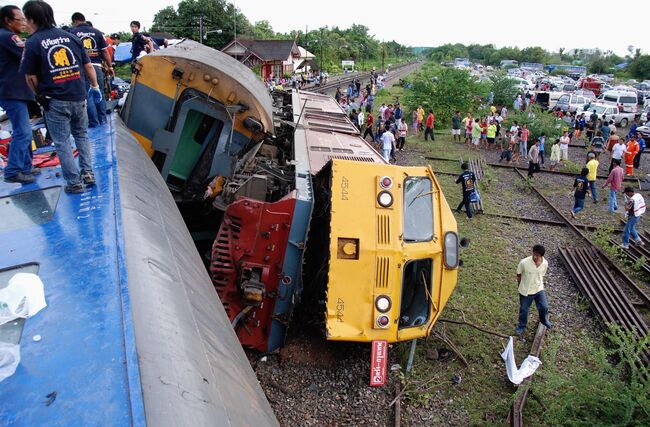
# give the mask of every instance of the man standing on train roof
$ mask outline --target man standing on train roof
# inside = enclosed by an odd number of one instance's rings
[[[106,62],[109,75],[114,75],[110,53],[105,39],[102,32],[91,26],[87,23],[83,14],[76,12],[71,17],[73,26],[69,31],[80,39],[88,55],[97,75],[97,81],[101,91],[104,88],[105,78],[102,66],[102,59]],[[87,111],[89,127],[95,127],[106,123],[106,102],[103,96],[100,102],[96,103],[89,97],[87,101]],[[87,90],[90,82],[86,81]]]
[[[548,268],[548,261],[544,258],[545,252],[544,246],[538,244],[533,247],[532,252],[532,256],[522,259],[517,266],[516,275],[518,285],[519,301],[520,303],[518,324],[515,330],[515,335],[521,335],[525,330],[527,325],[529,308],[533,301],[535,301],[539,315],[540,323],[549,329],[553,326],[548,317],[548,303],[544,288],[544,277]]]
[[[473,216],[473,213],[470,199],[476,188],[476,177],[474,173],[469,170],[469,166],[467,162],[464,162],[461,166],[462,172],[457,178],[455,182],[462,185],[462,199],[456,210],[456,212],[460,213],[463,206],[465,206],[467,216],[470,220]]]
[[[8,5],[0,8],[0,70],[0,107],[5,110],[13,128],[12,140],[9,146],[8,161],[4,173],[4,181],[9,182],[26,184],[35,181],[34,175],[41,171],[32,168],[32,152],[31,148],[32,138],[28,103],[34,101],[34,95],[26,83],[24,75],[18,71],[26,42],[19,36],[26,30],[26,21],[22,11],[16,6]]]
[[[88,121],[86,109],[86,100],[89,92],[97,102],[102,96],[97,82],[95,70],[80,40],[75,36],[56,27],[53,10],[48,3],[38,0],[29,0],[23,7],[28,30],[32,34],[26,43],[20,72],[25,74],[28,85],[36,95],[36,99],[43,108],[48,129],[56,148],[66,185],[63,190],[68,193],[80,193],[84,191],[84,185],[95,185],[95,179],[92,168],[92,154],[87,135]],[[70,138],[72,133],[79,156],[80,172],[75,163]],[[90,89],[86,91],[85,77],[90,80]]]

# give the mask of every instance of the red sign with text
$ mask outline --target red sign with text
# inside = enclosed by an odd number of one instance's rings
[[[372,342],[371,368],[370,377],[370,386],[382,386],[386,383],[387,361],[387,356],[388,344],[386,340],[376,340]]]

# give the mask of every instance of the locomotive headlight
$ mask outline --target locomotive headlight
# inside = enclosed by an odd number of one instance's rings
[[[445,265],[449,268],[454,268],[458,267],[459,263],[459,246],[458,235],[454,232],[447,232],[444,237],[444,259]]]
[[[393,197],[390,192],[386,191],[381,191],[378,196],[377,200],[380,206],[386,208],[390,207],[393,203]]]
[[[389,297],[384,295],[380,295],[375,301],[375,306],[378,311],[382,313],[386,313],[387,312],[391,309],[392,303]]]

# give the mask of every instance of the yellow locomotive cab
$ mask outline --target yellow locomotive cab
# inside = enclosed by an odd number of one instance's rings
[[[327,289],[326,316],[327,337],[331,340],[369,342],[374,340],[403,341],[427,336],[456,285],[458,261],[458,242],[456,222],[430,167],[403,167],[373,163],[363,163],[344,160],[333,160],[331,175],[331,209],[329,249],[329,272]]]

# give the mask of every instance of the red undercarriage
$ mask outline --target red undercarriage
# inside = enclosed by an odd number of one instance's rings
[[[223,220],[212,250],[212,260],[210,269],[213,282],[231,322],[237,318],[235,329],[240,341],[244,346],[267,352],[276,298],[284,296],[277,296],[279,284],[284,279],[283,264],[288,242],[291,223],[296,201],[294,197],[289,196],[273,204],[246,198],[240,198],[226,208]]]

